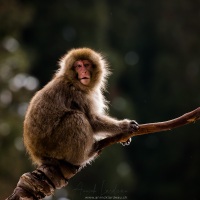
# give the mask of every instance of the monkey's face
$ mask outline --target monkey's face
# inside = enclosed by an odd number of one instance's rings
[[[60,67],[56,74],[56,77],[62,77],[67,79],[70,83],[74,85],[75,88],[85,92],[89,92],[93,90],[98,90],[96,89],[104,90],[105,88],[106,79],[110,73],[109,70],[108,65],[106,61],[100,53],[96,52],[91,49],[87,48],[79,48],[77,49],[73,49],[71,50],[60,59],[59,63]]]
[[[84,85],[89,85],[89,84],[91,80],[92,65],[91,61],[87,60],[77,60],[74,64],[74,69],[77,74],[77,77],[80,82]]]

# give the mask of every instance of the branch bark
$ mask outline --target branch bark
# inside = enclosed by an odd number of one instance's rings
[[[50,195],[53,194],[55,189],[60,189],[68,184],[68,180],[81,170],[81,167],[78,169],[72,166],[64,164],[57,165],[56,162],[48,165],[43,165],[39,167],[31,173],[26,173],[21,176],[19,181],[12,195],[5,200],[38,200]],[[167,121],[159,122],[155,123],[141,124],[140,123],[138,131],[134,132],[130,134],[119,134],[115,136],[106,138],[95,143],[94,146],[94,152],[101,152],[104,148],[117,143],[127,141],[130,137],[152,133],[170,130],[187,124],[195,122],[200,119],[200,107],[196,109],[177,118]]]
[[[77,168],[69,165],[64,164],[66,163],[61,163],[58,165],[56,160],[54,160],[54,163],[50,164],[45,164],[38,167],[37,169],[30,173],[30,172],[23,174],[20,178],[15,189],[14,190],[13,194],[6,199],[7,200],[38,200],[42,199],[46,196],[49,196],[53,194],[55,190],[64,187],[68,184],[68,180],[81,170],[81,168]]]
[[[130,134],[119,134],[112,137],[109,137],[104,139],[100,141],[95,144],[95,149],[96,151],[100,151],[104,149],[106,147],[112,145],[116,143],[123,142],[127,141],[130,137],[147,134],[164,131],[166,131],[185,125],[191,123],[193,123],[200,119],[200,107],[198,107],[198,108],[179,117],[171,120],[160,122],[143,124],[139,124],[139,130]]]

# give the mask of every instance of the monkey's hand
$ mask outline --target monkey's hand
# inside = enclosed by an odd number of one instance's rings
[[[139,128],[139,127],[138,123],[134,120],[128,120],[126,119],[121,121],[121,125],[122,133],[126,133],[124,134],[136,132]]]
[[[132,133],[138,130],[139,128],[139,126],[137,122],[133,120],[132,120],[128,122],[127,133]],[[124,146],[129,145],[130,145],[131,141],[131,138],[130,138],[126,141],[120,143]]]

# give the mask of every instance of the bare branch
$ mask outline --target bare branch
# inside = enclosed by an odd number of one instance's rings
[[[198,107],[198,108],[179,117],[168,121],[159,122],[155,123],[141,124],[140,123],[138,131],[134,132],[130,134],[119,134],[112,137],[109,137],[104,139],[97,142],[94,147],[94,151],[100,151],[106,147],[116,143],[127,141],[129,138],[134,136],[147,134],[164,131],[170,130],[187,124],[192,123],[200,119],[200,107]]]
[[[52,195],[56,189],[59,189],[66,186],[68,184],[68,180],[81,170],[81,168],[77,169],[71,166],[61,163],[60,165],[54,164],[58,162],[54,160],[56,162],[51,164],[45,165],[45,164],[38,167],[37,169],[30,173],[30,172],[23,174],[20,178],[14,191],[12,195],[7,198],[6,200],[38,200],[42,199],[46,196]]]

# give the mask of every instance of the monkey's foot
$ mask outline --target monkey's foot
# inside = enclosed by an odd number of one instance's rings
[[[124,146],[130,145],[130,144],[132,140],[130,137],[126,142],[122,142],[120,143]]]

